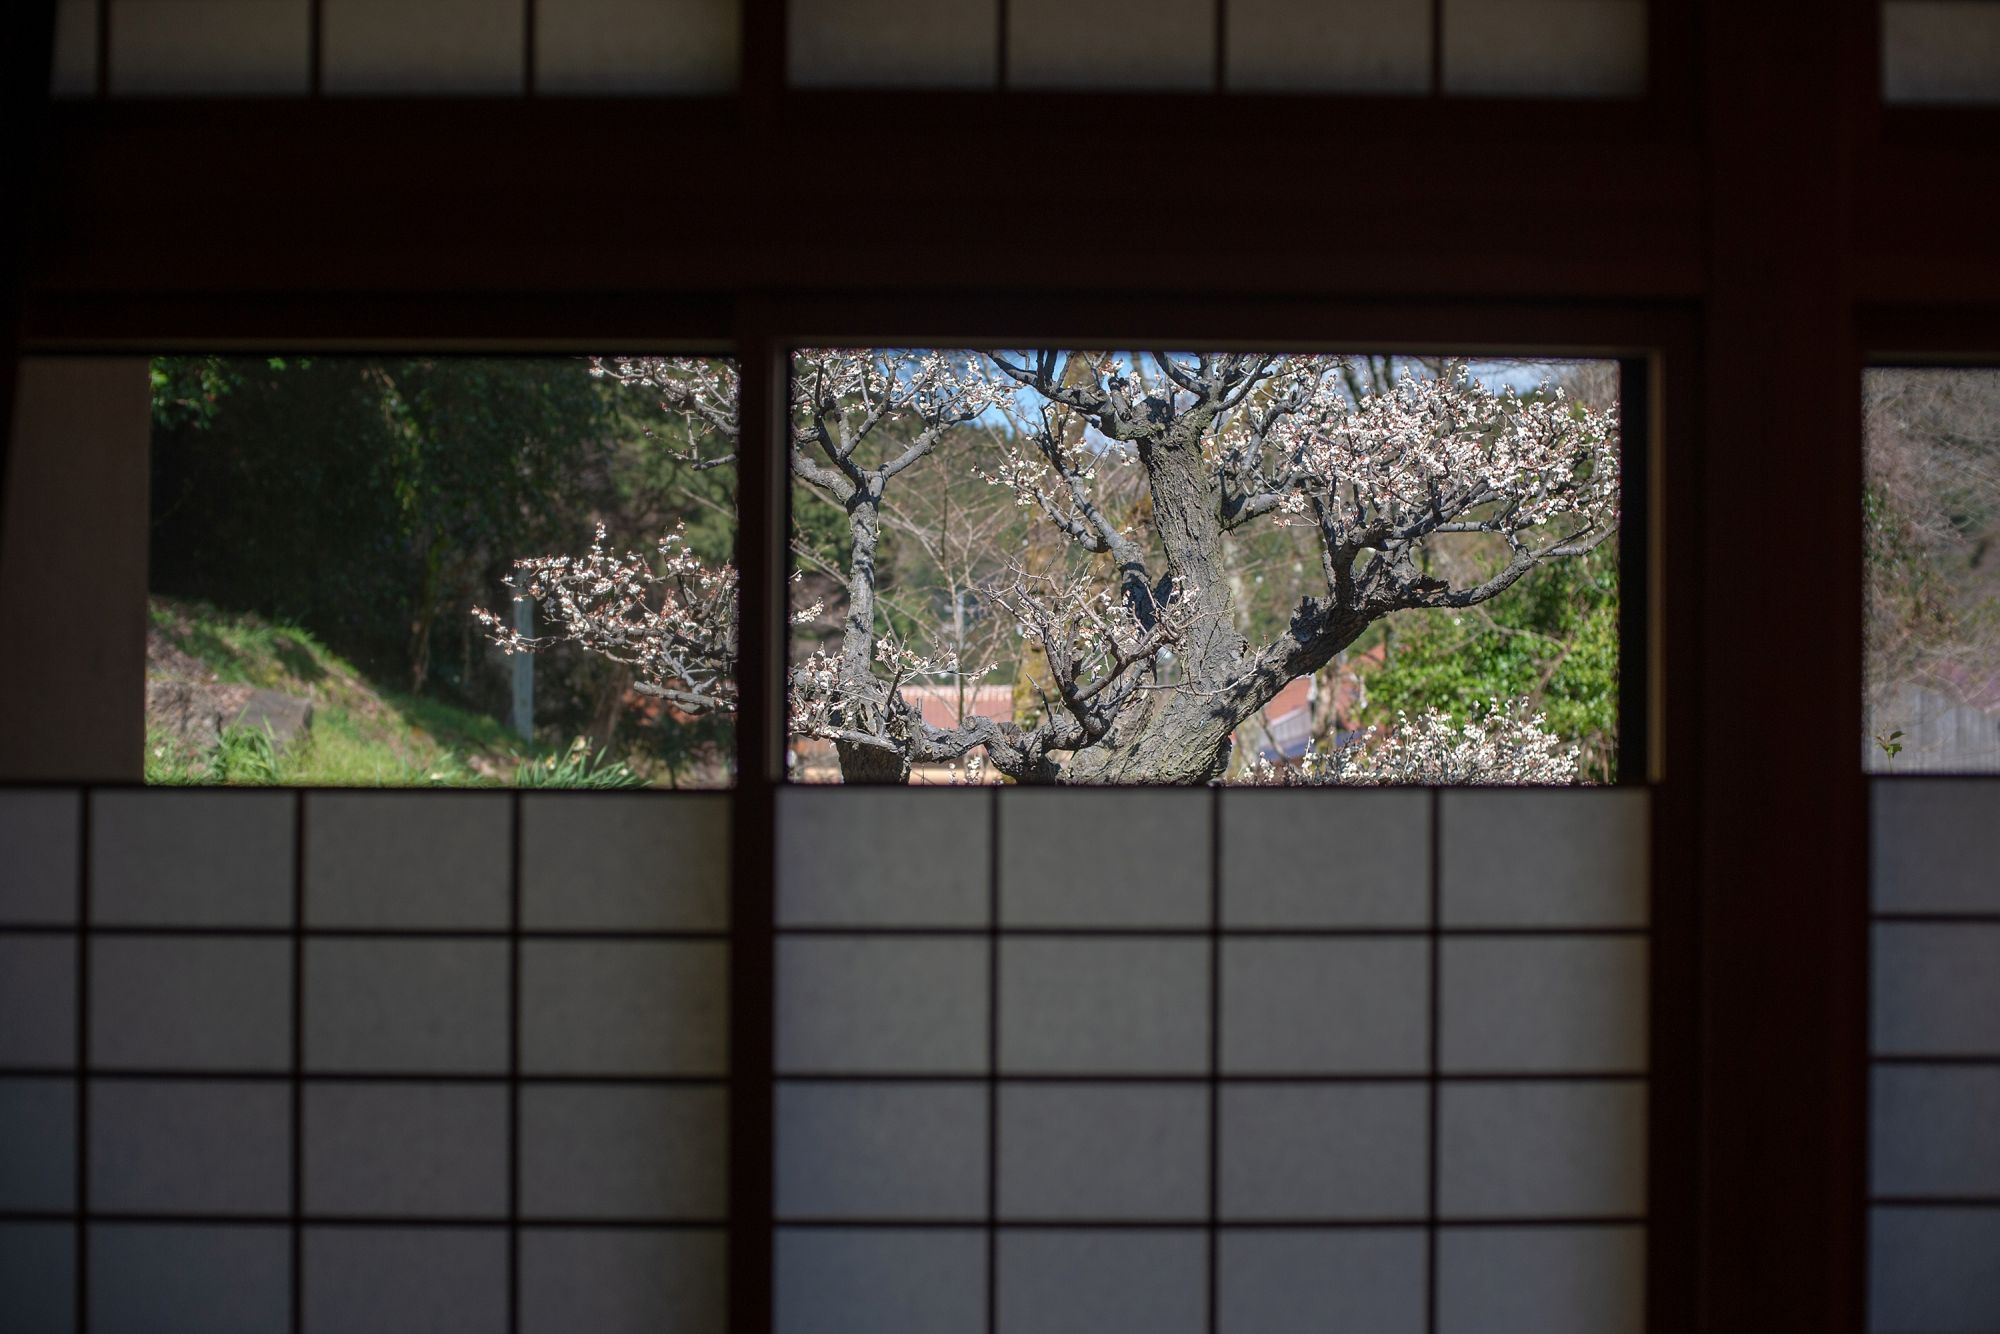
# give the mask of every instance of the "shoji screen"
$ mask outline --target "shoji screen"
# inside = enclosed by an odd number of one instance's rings
[[[1615,1334],[1642,1329],[1647,1205],[1648,794],[1642,790],[803,789],[780,792],[776,1115],[777,1323],[783,1334],[1089,1334],[1108,1329],[1265,1334],[1335,1330]]]
[[[720,795],[287,792],[13,788],[0,792],[0,1324],[10,1331],[94,1331],[578,1330],[724,1330],[728,1078],[726,1024],[728,798]]]
[[[1557,96],[1637,96],[1646,91],[1646,0],[1446,0],[1439,25],[1432,0],[1088,0],[790,0],[790,78],[795,87],[1009,87],[1023,89]]]
[[[52,92],[63,96],[299,96],[318,93],[377,96],[653,95],[725,93],[736,86],[741,19],[734,0],[302,0],[59,0]]]
[[[1903,778],[1876,778],[1872,791],[1873,960],[1870,1328],[1878,1334],[1971,1334],[2000,1327],[2000,1075],[2000,822],[2000,778]]]
[[[1893,103],[2000,103],[2000,3],[1995,0],[1881,0],[1881,65],[1884,100]]]
[[[970,0],[789,0],[789,78],[795,87],[1013,88],[1027,90],[1201,91],[1622,97],[1646,92],[1646,0],[1446,0],[1440,25],[1430,0]],[[640,95],[726,92],[736,85],[741,21],[737,0],[322,0],[108,0],[61,0],[53,88],[60,96],[279,96],[308,94],[510,96],[522,93]],[[1917,11],[1971,8],[1967,4],[1895,0],[1900,46],[1916,52],[1914,70],[1938,69],[1937,17]],[[1956,69],[1969,63],[1962,47],[1942,58]],[[100,12],[109,23],[99,68]]]

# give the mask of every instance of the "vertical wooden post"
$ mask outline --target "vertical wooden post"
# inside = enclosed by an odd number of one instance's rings
[[[1853,139],[1868,97],[1852,66],[1865,0],[1714,0],[1706,6],[1705,90],[1710,169],[1710,293],[1705,316],[1702,510],[1694,520],[1699,551],[1699,728],[1704,1035],[1703,1329],[1848,1334],[1861,1328],[1865,1071],[1859,1034],[1865,1021],[1866,795],[1858,756],[1862,706],[1860,368],[1853,330],[1849,244]]]
[[[731,952],[730,1327],[734,1334],[769,1334],[773,1320],[773,1108],[777,791],[783,775],[785,534],[788,521],[783,457],[784,349],[772,336],[767,315],[748,307],[739,312],[736,346],[741,374],[738,504],[739,638],[736,772],[732,846]]]

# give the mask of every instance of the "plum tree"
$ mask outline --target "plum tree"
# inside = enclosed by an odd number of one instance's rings
[[[837,642],[795,662],[789,685],[792,732],[833,742],[846,782],[904,782],[915,765],[959,763],[976,752],[1016,782],[1189,783],[1222,778],[1235,731],[1291,681],[1319,670],[1381,618],[1414,608],[1466,608],[1498,596],[1540,564],[1589,552],[1617,530],[1620,440],[1615,410],[1593,409],[1546,385],[1531,394],[1482,383],[1462,361],[1372,384],[1339,357],[1313,354],[813,350],[794,357],[786,450],[790,474],[845,517],[845,599]],[[1046,705],[1032,722],[974,716],[936,726],[902,692],[911,680],[984,672],[938,646],[907,643],[888,628],[878,607],[885,499],[908,470],[929,458],[976,470],[1065,542],[1061,564],[1014,562],[982,592],[986,607],[1009,618],[1046,667]],[[511,585],[542,604],[548,635],[524,639],[493,613],[476,612],[503,648],[529,652],[565,641],[634,666],[643,688],[690,712],[734,709],[735,572],[701,563],[670,533],[654,556],[610,551],[601,531],[589,554],[521,560]],[[1327,776],[1450,771],[1462,782],[1478,755],[1495,755],[1497,781],[1567,781],[1560,749],[1519,708],[1496,706],[1469,752],[1436,717],[1420,718],[1372,770],[1354,757],[1320,766]],[[665,357],[598,358],[592,370],[650,394],[697,429],[697,467],[731,466],[739,434],[735,369],[727,362]],[[1254,524],[1284,524],[1310,533],[1319,568],[1278,631],[1253,640],[1240,623],[1226,570],[1229,544]],[[1487,555],[1475,578],[1442,578],[1432,555],[1451,542],[1474,543]],[[1115,479],[1143,495],[1143,505],[1106,505]],[[957,442],[977,432],[989,447],[957,464]],[[1430,760],[1413,758],[1425,736]]]

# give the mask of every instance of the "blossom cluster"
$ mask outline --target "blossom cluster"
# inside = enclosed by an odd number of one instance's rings
[[[1082,576],[1035,575],[1016,568],[1011,583],[992,592],[992,600],[1012,618],[1020,635],[1041,648],[1059,685],[1080,694],[1138,664],[1157,660],[1164,651],[1184,642],[1203,617],[1193,587],[1176,578],[1168,581],[1166,598],[1150,606],[1150,615],[1142,616],[1129,599]]]
[[[506,584],[515,591],[515,600],[533,599],[553,625],[550,634],[524,636],[503,617],[482,607],[471,612],[504,653],[533,652],[564,641],[635,668],[638,688],[690,711],[733,711],[736,698],[736,571],[730,564],[708,565],[689,548],[681,525],[660,540],[653,558],[635,551],[615,552],[608,547],[606,527],[600,523],[586,555],[533,557],[518,560]]]
[[[1615,522],[1619,495],[1618,421],[1615,412],[1595,410],[1571,400],[1559,386],[1543,384],[1530,396],[1481,384],[1463,363],[1454,363],[1432,378],[1405,373],[1388,391],[1355,395],[1337,357],[1288,357],[1253,404],[1220,427],[1211,446],[1219,463],[1284,493],[1281,509],[1303,514],[1316,496],[1361,527],[1390,533],[1438,531],[1484,506],[1491,510],[1461,526],[1514,534],[1568,515],[1583,529]]]
[[[735,362],[720,359],[662,356],[592,356],[589,375],[656,393],[662,413],[683,418],[695,448],[679,457],[701,469],[731,462],[739,429],[740,375]],[[729,452],[719,455],[704,454],[700,446],[709,438],[720,438]]]
[[[889,417],[905,416],[927,423],[958,424],[1006,401],[1010,391],[985,372],[975,353],[932,350],[891,358],[867,349],[803,349],[794,356],[791,380],[791,402],[796,417],[794,446],[816,441],[819,425],[837,418],[844,438],[836,443],[849,449],[862,433]]]
[[[902,684],[916,678],[944,676],[977,680],[993,672],[993,666],[963,672],[957,653],[947,648],[926,654],[899,641],[891,634],[878,639],[873,657],[886,676],[846,671],[840,658],[817,649],[792,667],[788,680],[788,724],[795,736],[840,740],[862,735],[886,736],[890,717],[897,711]]]
[[[1362,736],[1327,751],[1310,750],[1301,759],[1282,764],[1260,759],[1252,766],[1251,781],[1267,785],[1567,785],[1576,782],[1578,751],[1545,728],[1545,715],[1531,712],[1526,698],[1504,704],[1494,699],[1485,712],[1457,725],[1449,714],[1430,708],[1413,719],[1400,712],[1394,729],[1369,728]]]
[[[793,665],[788,677],[788,730],[793,736],[836,739],[844,729],[846,710],[842,687],[842,675],[839,660],[821,650],[815,650],[803,660]]]

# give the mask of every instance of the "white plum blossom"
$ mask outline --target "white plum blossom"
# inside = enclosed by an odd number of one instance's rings
[[[1260,784],[1288,786],[1347,785],[1569,785],[1576,781],[1578,749],[1545,729],[1545,716],[1532,711],[1527,699],[1504,704],[1492,700],[1487,710],[1459,725],[1445,712],[1429,708],[1413,719],[1400,712],[1392,730],[1370,729],[1361,736],[1329,751],[1309,751],[1299,759],[1278,763],[1260,758],[1253,767],[1252,780]]]
[[[1016,566],[1008,583],[991,594],[996,605],[1012,618],[1021,636],[1042,649],[1061,703],[1087,731],[1108,703],[1120,702],[1145,682],[1133,667],[1154,661],[1187,639],[1205,612],[1191,589],[1174,580],[1154,603],[1154,615],[1144,620],[1130,602],[1084,576],[1061,577],[1032,574]]]
[[[590,375],[656,393],[661,412],[682,418],[694,449],[676,456],[700,470],[734,463],[733,447],[739,431],[740,375],[734,362],[720,359],[661,356],[590,357]],[[721,453],[703,452],[701,444],[719,437],[728,447]]]
[[[660,540],[653,558],[632,550],[616,554],[607,545],[607,528],[599,523],[590,551],[582,557],[554,556],[520,559],[506,582],[518,599],[534,599],[553,625],[551,634],[530,637],[520,634],[504,618],[481,607],[471,613],[505,653],[535,652],[562,641],[635,668],[638,691],[656,696],[687,712],[730,712],[736,704],[736,573],[732,565],[707,565],[686,546],[684,528],[679,526]]]
[[[1280,507],[1302,515],[1320,500],[1344,530],[1393,537],[1476,531],[1517,534],[1566,516],[1581,533],[1615,522],[1619,491],[1617,423],[1613,414],[1578,407],[1558,387],[1544,384],[1533,397],[1520,397],[1510,385],[1495,392],[1477,382],[1462,363],[1428,379],[1406,372],[1390,391],[1355,398],[1339,372],[1342,362],[1332,357],[1296,357],[1271,379],[1264,393],[1214,436],[1213,450],[1220,466],[1284,496]]]

